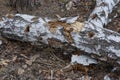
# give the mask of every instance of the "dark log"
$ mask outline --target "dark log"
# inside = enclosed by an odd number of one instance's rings
[[[97,3],[95,8],[90,16],[90,18],[85,23],[81,23],[75,20],[79,17],[73,17],[57,19],[39,18],[39,17],[22,14],[11,15],[11,14],[6,15],[0,23],[1,30],[0,31],[1,35],[8,38],[17,40],[25,42],[30,42],[34,45],[49,45],[56,48],[62,48],[67,52],[72,52],[76,50],[76,49],[85,51],[88,54],[84,54],[101,61],[105,61],[112,64],[113,63],[120,64],[120,34],[116,32],[106,29],[103,28],[103,26],[107,24],[109,21],[108,14],[110,14],[111,13],[113,8],[119,1],[120,0],[110,0],[109,2],[106,0],[97,0]],[[72,58],[72,62],[82,63],[80,61],[80,56],[75,55],[73,54]]]
[[[34,9],[41,5],[41,3],[40,5],[41,0],[5,0],[5,4],[10,7],[13,8],[19,12],[24,11],[29,11]]]

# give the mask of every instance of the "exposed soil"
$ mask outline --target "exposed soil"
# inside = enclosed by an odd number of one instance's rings
[[[112,79],[110,80],[120,80],[120,73],[119,75],[120,69],[118,68],[115,69],[117,70],[111,71],[113,70],[113,66],[107,63],[103,63],[95,65],[93,65],[91,69],[87,72],[84,70],[74,70],[66,72],[60,72],[59,70],[63,68],[69,64],[70,62],[70,56],[72,55],[66,55],[66,56],[61,53],[64,52],[60,49],[54,49],[50,47],[44,47],[44,48],[36,46],[33,46],[28,43],[25,43],[17,41],[5,39],[2,45],[0,47],[0,80],[89,80],[89,78],[91,78],[90,80],[104,80],[104,76],[107,75]],[[0,17],[9,13],[15,14],[18,13],[22,13],[34,15],[42,17],[46,17],[57,18],[56,15],[56,14],[62,16],[60,17],[75,16],[79,15],[79,21],[85,21],[89,16],[89,15],[93,9],[95,4],[95,0],[83,0],[79,3],[75,4],[77,5],[73,7],[69,10],[66,10],[65,5],[71,0],[46,0],[44,1],[42,0],[41,6],[38,7],[38,8],[31,11],[19,11],[19,12],[14,9],[13,9],[8,6],[6,6],[4,1],[2,0],[0,0],[0,8],[1,12],[0,13]],[[119,20],[120,22],[120,17],[118,17],[114,19],[112,23],[105,27],[108,28],[112,30],[120,32],[120,25]],[[119,30],[118,28],[119,25]]]

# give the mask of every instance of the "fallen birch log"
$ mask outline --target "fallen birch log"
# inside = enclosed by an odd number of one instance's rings
[[[113,63],[120,64],[120,34],[116,32],[106,29],[102,28],[105,24],[106,26],[109,21],[108,15],[112,12],[113,7],[120,1],[118,0],[109,0],[111,1],[103,0],[97,0],[96,3],[97,3],[95,8],[91,14],[89,19],[85,23],[81,23],[77,21],[78,16],[76,17],[72,17],[56,19],[40,18],[39,17],[22,14],[10,15],[11,14],[6,15],[0,23],[1,30],[0,31],[1,35],[8,38],[17,40],[25,42],[30,42],[34,45],[49,45],[56,48],[62,48],[67,52],[72,52],[76,50],[76,49],[86,51],[84,52],[88,52],[84,55],[87,55],[98,60],[102,61],[106,61],[110,63]],[[81,63],[79,54],[75,55],[76,54],[73,54],[71,63],[72,62],[74,62]]]

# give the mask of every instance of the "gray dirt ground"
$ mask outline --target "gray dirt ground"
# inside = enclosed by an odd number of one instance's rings
[[[70,63],[70,55],[66,56],[62,54],[63,51],[59,49],[53,49],[50,47],[46,47],[42,48],[37,46],[33,46],[28,43],[25,43],[13,40],[4,39],[4,43],[0,46],[0,80],[50,80],[52,76],[53,79],[51,80],[82,80],[81,77],[83,76],[90,76],[91,78],[91,80],[105,80],[103,79],[105,75],[109,75],[111,78],[111,80],[120,80],[120,73],[119,75],[120,70],[115,70],[117,71],[112,72],[113,66],[107,63],[103,63],[95,65],[86,73],[85,70],[74,70],[62,73],[59,71],[58,70],[66,66]],[[74,7],[67,11],[65,8],[65,4],[70,0],[45,0],[48,2],[42,2],[41,6],[36,9],[35,9],[32,11],[21,11],[18,13],[25,13],[29,14],[43,17],[47,17],[56,18],[56,14],[60,15],[61,17],[74,16],[78,15],[80,16],[79,21],[84,21],[86,20],[93,9],[95,4],[94,0],[83,0],[79,3],[77,3],[76,7]],[[3,0],[0,0],[0,17],[8,13],[12,13],[13,14],[17,13],[17,11],[5,5]],[[114,19],[112,23],[108,24],[109,25],[105,27],[112,30],[117,31],[119,32],[120,30],[118,27],[120,28],[120,23],[119,25],[120,17],[118,17]],[[86,77],[85,79],[86,80],[90,80]],[[113,27],[114,25],[115,27],[115,28]]]

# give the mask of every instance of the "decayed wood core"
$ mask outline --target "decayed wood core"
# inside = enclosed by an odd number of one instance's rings
[[[71,33],[72,31],[78,33],[76,32],[80,32],[83,28],[84,26],[84,23],[79,23],[81,22],[75,21],[75,22],[71,24],[60,21],[53,21],[55,22],[50,21],[49,23],[48,21],[49,28],[50,26],[50,31],[53,33],[55,33],[57,28],[59,27],[63,27],[63,34],[65,37],[69,42],[69,43],[73,43],[73,38],[72,40]]]

